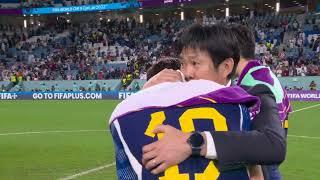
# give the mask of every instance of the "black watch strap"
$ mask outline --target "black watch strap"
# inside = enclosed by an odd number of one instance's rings
[[[192,156],[200,156],[201,154],[201,148],[196,148],[192,147]]]
[[[188,144],[191,146],[192,152],[192,156],[198,156],[202,155],[199,153],[201,153],[201,149],[204,143],[204,139],[202,135],[200,134],[202,133],[197,132],[193,132],[190,136],[188,140]]]

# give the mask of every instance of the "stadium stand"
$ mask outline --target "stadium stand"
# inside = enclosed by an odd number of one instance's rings
[[[122,82],[126,81],[125,86],[119,89],[135,89],[134,85],[142,87],[144,81],[134,80],[132,79],[140,79],[150,65],[159,58],[165,56],[178,57],[177,39],[180,32],[186,27],[192,24],[197,20],[189,19],[182,21],[178,18],[171,18],[163,19],[157,23],[153,22],[139,23],[134,19],[127,20],[122,18],[106,19],[99,19],[84,23],[73,23],[64,17],[58,17],[55,24],[42,25],[35,21],[26,28],[10,24],[0,24],[0,81],[11,81],[12,85],[21,85],[11,90],[28,89],[28,81],[49,81],[102,80],[117,79]],[[299,76],[320,76],[320,65],[319,61],[320,53],[320,29],[319,25],[320,16],[314,13],[300,14],[289,13],[285,14],[278,14],[270,13],[256,16],[236,16],[218,19],[208,16],[203,19],[203,24],[210,24],[221,22],[242,23],[252,28],[256,38],[256,55],[264,65],[268,65],[278,77]],[[40,3],[57,4],[61,3],[69,5],[71,1],[52,1],[48,0]],[[84,1],[85,4],[105,3],[107,1]],[[12,0],[7,0],[0,3],[17,3]],[[38,3],[41,1],[24,1],[23,3]],[[81,1],[75,1],[78,5],[84,3]],[[38,4],[43,8],[47,4]],[[130,79],[126,79],[129,75]]]
[[[135,179],[136,174],[127,166],[133,163],[125,158],[126,152],[115,146],[106,121],[121,106],[120,102],[142,89],[147,79],[146,72],[158,59],[179,58],[179,37],[187,27],[193,24],[213,25],[219,23],[233,23],[242,24],[250,28],[254,34],[256,46],[255,58],[274,72],[287,92],[279,91],[278,83],[271,85],[277,104],[286,95],[288,96],[293,112],[282,124],[284,128],[290,127],[287,141],[281,140],[281,147],[273,149],[278,150],[287,143],[287,151],[284,163],[280,167],[281,176],[285,179],[295,180],[308,179],[319,179],[320,145],[319,141],[320,88],[320,0],[153,0],[0,0],[0,102],[1,125],[0,129],[1,147],[0,179],[21,179],[26,180],[49,179],[124,179]],[[224,179],[212,163],[207,168],[188,173],[184,165],[174,166],[161,175],[160,179]],[[187,116],[183,111],[198,110],[186,119],[195,119],[188,125],[196,127],[204,125],[209,128],[223,125],[226,113],[218,108],[209,114],[213,121],[197,121],[200,106],[195,108],[188,107],[173,107],[177,112],[173,113],[177,120]],[[143,115],[142,119],[149,123],[150,127],[141,126],[137,123],[125,129],[142,130],[142,140],[152,140],[145,136],[153,125],[161,123],[167,125],[167,120],[171,120],[168,114],[170,108],[157,112],[153,109],[151,114]],[[129,105],[133,106],[160,98],[159,93],[155,93],[155,98],[141,97]],[[218,169],[237,171],[243,163],[222,167]],[[289,109],[286,99],[283,104],[279,104],[281,114]],[[225,148],[233,154],[246,153],[238,148]],[[274,174],[278,173],[277,165],[268,167]],[[273,130],[267,129],[275,135],[268,136],[269,141],[278,137]],[[212,99],[200,97],[199,100],[209,104]],[[264,132],[259,130],[253,134],[263,137]],[[133,137],[135,142],[140,140],[136,132]],[[260,144],[255,144],[253,152],[260,148]],[[129,116],[135,116],[138,111],[130,112]],[[261,112],[275,109],[262,108]],[[115,151],[121,155],[115,159]],[[233,127],[228,127],[224,130],[233,130]],[[253,83],[258,82],[260,78],[256,78]],[[265,176],[266,180],[275,178]],[[250,75],[245,81],[252,80]],[[171,100],[169,95],[164,101]],[[261,158],[267,160],[269,156],[265,156]],[[250,179],[262,179],[257,176]],[[261,86],[251,91],[260,90]],[[251,143],[244,143],[248,148]],[[139,165],[142,158],[137,158]],[[152,135],[159,140],[160,136]],[[257,126],[258,121],[252,121]]]

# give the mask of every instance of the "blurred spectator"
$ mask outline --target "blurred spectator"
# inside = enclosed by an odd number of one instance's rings
[[[106,91],[107,90],[107,86],[105,82],[102,87],[102,91]]]
[[[73,87],[73,92],[76,92],[80,90],[79,87],[76,82],[74,82]]]
[[[56,84],[55,87],[55,91],[60,91],[60,88],[58,84]]]
[[[92,82],[89,82],[88,89],[88,91],[93,91],[93,86]]]
[[[101,88],[99,84],[97,83],[96,82],[95,91],[101,91]]]
[[[2,84],[0,88],[0,92],[6,92],[6,88],[4,84]]]
[[[300,90],[298,91],[303,90],[303,87],[298,87],[294,86],[293,89],[294,90]]]
[[[126,77],[123,77],[121,83],[122,81],[122,90],[125,90],[127,87],[128,86]]]
[[[312,81],[309,86],[310,88],[310,90],[317,90],[317,83],[316,85],[315,81]]]
[[[43,92],[47,91],[47,87],[45,83],[42,83],[41,86],[41,91]]]

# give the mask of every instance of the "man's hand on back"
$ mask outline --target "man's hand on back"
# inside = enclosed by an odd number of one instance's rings
[[[158,84],[166,82],[180,82],[182,81],[182,77],[180,72],[170,69],[164,69],[156,75],[151,78],[143,87],[143,89],[145,89]]]

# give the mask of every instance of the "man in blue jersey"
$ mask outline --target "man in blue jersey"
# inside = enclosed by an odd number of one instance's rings
[[[233,87],[227,88],[220,84],[228,84],[230,77],[235,73],[235,68],[239,58],[239,51],[234,40],[226,41],[224,40],[234,38],[231,32],[226,28],[221,26],[205,27],[204,30],[217,39],[211,39],[221,45],[215,49],[218,51],[212,53],[216,57],[218,52],[225,55],[218,60],[213,62],[210,58],[207,58],[206,64],[201,64],[200,72],[204,80],[191,81],[184,83],[168,83],[169,79],[160,84],[141,91],[119,104],[114,111],[110,120],[110,125],[116,149],[117,169],[118,179],[214,179],[249,179],[246,166],[242,164],[227,170],[219,167],[219,163],[203,158],[199,158],[201,147],[206,145],[198,131],[234,131],[249,130],[250,116],[254,117],[257,111],[257,107],[258,103],[257,98],[249,95],[239,87]],[[192,146],[192,149],[186,148],[188,154],[192,152],[193,156],[182,159],[178,166],[171,167],[161,174],[152,171],[148,171],[148,167],[145,168],[141,165],[149,158],[142,159],[142,148],[143,146],[161,139],[163,136],[155,131],[162,130],[155,127],[162,124],[169,125],[176,129],[181,129],[184,133],[177,133],[176,136],[183,139],[188,147]],[[175,72],[177,71],[165,69],[163,72]],[[153,159],[151,163],[160,163]],[[145,156],[154,156],[152,153]],[[219,36],[214,36],[214,34],[219,34]],[[215,77],[210,75],[215,73]],[[155,76],[150,79],[158,77]]]
[[[214,159],[218,161],[220,165],[227,169],[237,165],[250,164],[254,165],[257,164],[267,165],[272,164],[279,164],[284,160],[286,151],[286,143],[284,130],[282,128],[277,105],[274,95],[266,85],[259,85],[251,87],[244,87],[249,93],[259,96],[261,100],[261,111],[252,122],[252,131],[248,132],[220,132],[202,133],[205,144],[201,149],[200,155],[209,159]],[[181,38],[182,49],[181,58],[181,69],[187,80],[200,79],[206,79],[215,81],[221,84],[226,84],[225,80],[218,78],[226,76],[224,71],[219,71],[219,65],[227,69],[228,63],[214,64],[220,61],[228,62],[229,58],[218,49],[223,48],[226,43],[230,43],[235,39],[224,39],[225,43],[218,40],[221,32],[212,32],[204,27],[199,26],[190,28]],[[158,133],[164,133],[164,138],[143,148],[143,158],[144,166],[156,174],[162,172],[169,167],[180,163],[184,159],[193,154],[193,147],[188,145],[185,139],[177,135],[182,132],[169,126],[159,126],[156,131]],[[169,81],[175,82],[181,81],[181,77],[177,71],[163,70],[148,81],[145,86],[147,88],[159,83]],[[211,66],[215,68],[217,73],[207,73]],[[207,64],[211,61],[213,61],[213,65]],[[230,50],[230,55],[235,51]],[[187,137],[191,135],[183,133]]]

